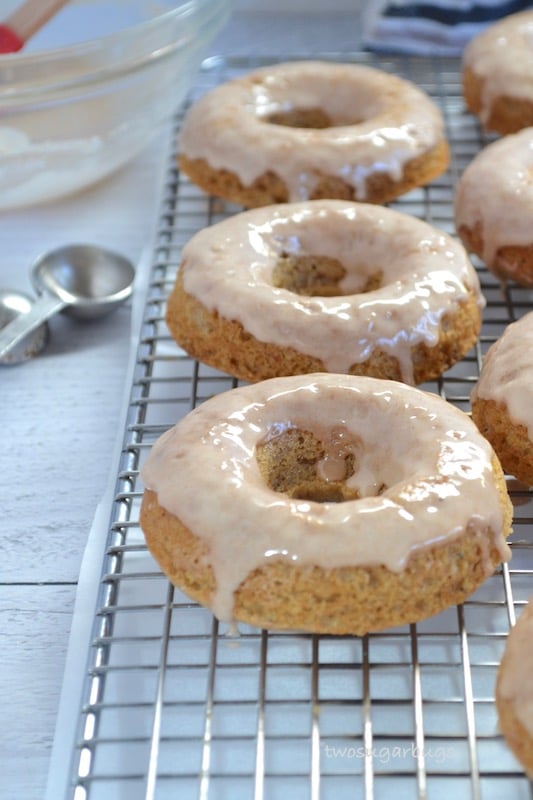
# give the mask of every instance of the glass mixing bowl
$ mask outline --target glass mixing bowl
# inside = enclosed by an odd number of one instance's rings
[[[107,176],[140,152],[161,125],[171,117],[185,96],[209,44],[229,16],[231,0],[189,0],[179,3],[161,0],[79,0],[68,4],[34,37],[20,53],[0,56],[0,209],[13,208],[51,200],[81,189]],[[5,19],[8,4],[4,3],[1,10]]]

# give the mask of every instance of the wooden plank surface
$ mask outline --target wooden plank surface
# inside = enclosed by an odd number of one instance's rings
[[[75,584],[65,585],[0,585],[0,685],[2,689],[2,745],[0,749],[0,796],[5,800],[36,800],[43,797],[59,696],[75,591]]]

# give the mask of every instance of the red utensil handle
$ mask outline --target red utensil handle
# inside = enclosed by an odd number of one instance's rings
[[[68,2],[68,0],[25,0],[0,26],[0,55],[20,50],[28,39]]]
[[[0,25],[0,54],[13,53],[19,51],[24,45],[24,41],[11,28],[6,25]]]

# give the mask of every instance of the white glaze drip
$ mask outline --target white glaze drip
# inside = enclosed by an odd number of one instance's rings
[[[352,364],[364,362],[377,347],[395,357],[399,363],[403,381],[413,383],[412,347],[421,342],[433,347],[439,339],[441,318],[453,310],[472,293],[483,308],[478,278],[462,246],[446,234],[417,219],[380,206],[329,200],[297,204],[285,204],[244,212],[198,233],[184,247],[182,259],[184,289],[211,311],[216,311],[224,318],[238,321],[260,341],[293,347],[299,352],[321,359],[327,372],[347,372]],[[347,271],[339,285],[340,295],[331,297],[303,296],[272,285],[273,270],[282,253],[335,257]],[[379,270],[382,274],[382,287],[374,291],[359,293],[369,278]]]
[[[500,248],[513,245],[526,246],[533,242],[531,222],[533,218],[533,127],[502,138],[490,144],[476,156],[463,173],[458,184],[455,200],[455,218],[457,230],[463,225],[472,230],[478,223],[481,227],[483,242],[482,258],[490,269],[494,268],[496,255]]]
[[[505,406],[513,422],[525,426],[528,431],[529,438],[533,440],[533,311],[507,327],[499,340],[492,345],[485,358],[481,375],[472,393],[472,401],[478,398],[494,401]]]
[[[243,185],[248,187],[258,177],[273,169],[286,182],[291,202],[310,198],[320,173],[342,178],[356,189],[358,200],[365,200],[367,179],[377,173],[383,173],[398,181],[407,162],[433,148],[444,136],[443,121],[439,110],[426,94],[414,85],[393,75],[365,66],[314,61],[272,65],[218,87],[200,99],[187,114],[181,133],[181,150],[189,159],[204,158],[213,169],[226,169],[238,175]],[[266,121],[273,113],[321,108],[334,123],[326,129],[299,128],[270,124]]]
[[[502,517],[491,464],[491,448],[467,416],[438,397],[395,382],[349,376],[318,374],[269,380],[218,395],[196,409],[158,440],[141,472],[145,485],[157,493],[159,503],[206,543],[218,586],[213,605],[214,613],[223,620],[231,620],[234,592],[250,572],[274,558],[283,558],[300,565],[319,565],[325,569],[350,565],[384,565],[395,572],[404,569],[412,551],[452,539],[467,528],[485,537],[489,528],[504,560],[510,553],[501,532]],[[322,435],[331,421],[333,439],[341,426],[347,438],[361,442],[357,452],[359,469],[350,481],[360,489],[361,499],[333,504],[294,499],[269,489],[262,478],[255,455],[255,446],[282,426],[293,425]],[[378,497],[372,487],[383,484],[388,488]]]
[[[481,98],[480,118],[485,124],[489,117],[493,102],[497,97],[508,96],[533,101],[533,11],[524,11],[504,18],[491,26],[469,42],[463,53],[463,64],[483,79]]]

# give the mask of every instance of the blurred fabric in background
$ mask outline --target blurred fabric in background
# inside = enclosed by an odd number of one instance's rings
[[[486,27],[504,16],[533,8],[531,0],[441,0],[427,0],[418,3],[411,0],[370,0],[364,7],[362,24],[363,28],[363,44],[366,48],[383,52],[426,55],[459,55],[468,41]]]

